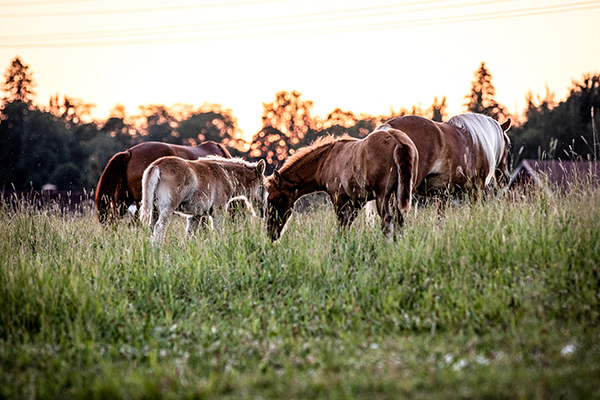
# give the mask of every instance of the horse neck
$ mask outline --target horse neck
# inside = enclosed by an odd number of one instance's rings
[[[285,181],[293,183],[296,188],[294,196],[294,201],[306,194],[308,194],[325,189],[319,183],[318,172],[324,160],[331,150],[332,144],[327,144],[317,148],[299,158],[292,164],[281,170],[280,173]]]
[[[232,186],[232,196],[246,195],[247,190],[248,172],[246,166],[239,164],[231,163],[228,168],[222,168],[225,173]]]

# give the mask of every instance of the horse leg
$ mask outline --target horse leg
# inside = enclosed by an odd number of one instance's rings
[[[173,214],[173,211],[169,209],[164,209],[159,212],[159,215],[155,225],[154,224],[152,239],[154,245],[158,245],[162,244],[165,238],[165,234]]]
[[[391,194],[386,195],[381,195],[376,197],[376,202],[379,215],[381,219],[381,226],[383,233],[385,237],[388,242],[393,238],[395,241],[394,219],[390,211],[389,206]],[[400,220],[399,227],[401,228],[403,224],[403,217],[399,210],[397,211],[396,221]]]
[[[437,214],[439,219],[443,219],[451,199],[451,194],[449,189],[445,189],[433,192],[433,196],[435,197],[436,201]]]
[[[221,212],[217,212],[212,215],[213,223],[213,230],[214,230],[220,234],[223,234],[224,232],[222,223],[223,219],[223,215]],[[220,210],[223,211],[224,213],[224,210]]]
[[[194,237],[199,226],[202,223],[205,216],[201,215],[195,215],[187,218],[186,236],[185,234],[185,236],[186,240],[190,240]]]
[[[157,209],[155,208],[152,209],[151,215],[150,226],[152,231],[154,231],[155,226],[159,218],[159,214]]]
[[[204,215],[200,217],[200,226],[203,231],[206,232],[210,230],[211,230],[212,226],[211,221],[211,217],[208,215]]]
[[[337,209],[338,223],[338,231],[346,230],[353,222],[358,214],[359,209],[350,201],[346,201],[344,202],[338,202],[336,209]]]

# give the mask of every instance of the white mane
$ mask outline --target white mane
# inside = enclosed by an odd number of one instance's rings
[[[469,113],[465,113],[451,118],[447,123],[455,126],[469,133],[475,145],[479,144],[486,158],[489,167],[485,182],[486,186],[493,177],[495,169],[502,157],[504,152],[505,144],[504,138],[505,134],[498,122],[491,118],[481,114]]]
[[[217,155],[207,155],[209,156],[202,157],[198,157],[199,160],[213,160],[226,163],[243,165],[252,168],[252,167],[256,167],[258,163],[256,162],[250,162],[243,159],[239,157],[236,157],[228,158]]]

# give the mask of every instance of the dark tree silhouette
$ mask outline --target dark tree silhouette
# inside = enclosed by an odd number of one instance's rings
[[[475,73],[471,88],[471,93],[465,97],[467,101],[464,105],[469,112],[480,113],[491,117],[497,120],[504,120],[508,115],[507,110],[495,100],[495,89],[492,83],[492,75],[486,67],[484,62],[482,62],[479,68]]]
[[[313,128],[313,120],[311,116],[311,112],[313,107],[313,102],[301,99],[301,93],[296,91],[290,92],[282,91],[277,93],[275,101],[271,103],[263,103],[264,110],[262,115],[263,127],[272,127],[283,133],[292,147],[302,140],[308,131]]]
[[[49,104],[46,110],[50,113],[62,119],[70,125],[77,125],[83,122],[84,119],[91,119],[91,112],[95,105],[91,103],[87,103],[81,99],[64,95],[61,102],[60,97],[57,93],[56,95],[50,97]]]
[[[301,145],[306,136],[311,134],[315,122],[310,115],[314,102],[301,99],[301,93],[296,91],[290,92],[282,91],[277,93],[275,101],[271,103],[263,103],[264,110],[262,115],[263,127],[253,138],[249,154],[253,158],[265,158],[269,164],[276,166],[281,165],[286,158],[295,151],[294,149]]]
[[[547,89],[544,98],[538,97],[535,102],[532,94],[528,93],[526,98],[528,106],[525,112],[526,121],[509,132],[517,158],[573,159],[597,159],[600,150],[596,131],[600,121],[600,74],[585,74],[581,80],[574,81],[567,99],[557,104],[554,99],[554,94]],[[594,120],[592,120],[592,110],[594,110]]]
[[[445,96],[440,100],[438,100],[438,97],[434,97],[434,99],[433,103],[431,107],[431,115],[432,113],[431,119],[434,121],[439,122],[443,122],[446,116],[446,98]]]
[[[11,64],[5,73],[5,82],[3,86],[4,93],[4,102],[22,102],[31,105],[35,96],[34,88],[35,84],[32,74],[29,70],[29,66],[23,64],[18,55],[11,63]]]
[[[189,145],[196,145],[207,140],[211,140],[233,149],[242,149],[245,143],[238,135],[237,121],[230,110],[225,110],[220,105],[214,104],[210,104],[202,107],[186,119],[180,122],[177,131],[182,144]]]
[[[176,143],[180,140],[174,135],[177,125],[177,120],[169,111],[167,107],[163,105],[145,105],[140,107],[142,114],[145,119],[145,123],[140,128],[143,139],[142,141],[155,141],[171,143]]]
[[[286,136],[279,130],[271,126],[264,126],[254,137],[248,154],[253,159],[265,158],[270,167],[276,168],[281,166],[283,162],[293,150],[289,146]]]

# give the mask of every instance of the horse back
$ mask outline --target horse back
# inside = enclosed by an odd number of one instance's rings
[[[150,164],[161,157],[172,156],[179,156],[170,144],[159,142],[145,142],[135,146],[130,149],[131,157],[127,166],[126,177],[129,188],[135,200],[139,203],[142,197],[142,177],[145,170]]]
[[[218,143],[211,141],[206,141],[197,146],[187,146],[171,145],[172,149],[176,155],[182,158],[189,160],[195,160],[199,158],[203,158],[211,155],[220,156],[226,158],[233,158],[229,152],[225,147]]]
[[[444,188],[450,180],[456,183],[464,179],[466,166],[472,160],[465,160],[465,150],[472,147],[472,143],[469,142],[470,138],[453,125],[437,122],[418,116],[406,116],[395,118],[385,123],[403,132],[410,138],[416,147],[419,160],[416,181],[417,190],[424,194],[431,188]]]
[[[221,145],[212,141],[207,141],[195,147],[171,144],[160,142],[145,142],[130,148],[131,158],[127,167],[126,175],[128,184],[131,192],[138,204],[141,200],[142,191],[141,182],[144,171],[152,162],[162,157],[171,156],[175,156],[187,160],[194,160],[211,155],[216,155],[228,158],[232,158],[229,152]]]

